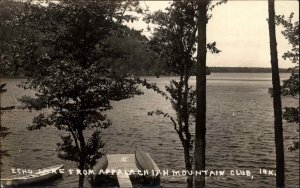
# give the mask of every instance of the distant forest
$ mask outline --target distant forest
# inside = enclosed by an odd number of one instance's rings
[[[271,73],[271,68],[255,67],[209,67],[209,70],[213,73]],[[280,73],[284,73],[288,72],[288,69],[280,68],[279,71]]]

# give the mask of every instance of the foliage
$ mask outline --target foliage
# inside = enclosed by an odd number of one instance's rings
[[[20,3],[8,1],[0,1],[0,76],[4,74],[8,75],[11,71],[9,64],[8,47],[8,43],[11,43],[15,35],[15,31],[9,27],[9,23],[14,19],[17,14],[21,11],[22,7]],[[14,106],[10,106],[4,107],[0,106],[0,139],[3,139],[11,133],[7,127],[2,125],[1,117],[3,113],[8,111],[14,109]],[[6,84],[4,83],[0,83],[0,104],[1,106],[1,102],[2,94],[6,92],[8,90],[6,89],[5,88]],[[1,148],[0,149],[0,155],[1,159],[4,156],[9,156],[8,151]],[[0,160],[0,164],[2,165],[2,163]]]
[[[8,129],[7,127],[2,126],[2,122],[0,121],[0,138],[4,138],[5,137],[9,134]],[[8,90],[5,89],[6,84],[2,84],[1,82],[0,87],[0,93],[1,95]],[[0,106],[0,116],[1,116],[3,112],[1,111],[5,110],[6,110],[6,109]],[[1,117],[0,119],[1,120]]]
[[[153,75],[157,72],[160,72],[161,68],[160,69],[158,60],[155,56],[153,51],[147,47],[148,38],[147,38],[141,34],[141,31],[137,31],[132,29],[124,29],[124,32],[126,32],[126,36],[122,38],[118,37],[112,37],[109,39],[111,44],[117,47],[121,51],[127,51],[126,58],[118,59],[113,59],[109,62],[108,62],[112,69],[113,70],[121,74],[128,73],[133,73],[136,75]]]
[[[148,39],[140,33],[142,32],[124,27],[122,33],[123,33],[123,37],[116,36],[110,37],[109,40],[110,45],[115,47],[118,51],[126,51],[126,56],[124,53],[124,58],[114,59],[107,60],[107,64],[112,70],[117,72],[121,74],[133,73],[137,75],[154,75],[158,73],[163,73],[162,69],[158,61],[153,54],[154,52],[150,49],[146,47]],[[0,18],[1,22],[0,27],[0,50],[1,66],[5,66],[8,68],[12,68],[11,64],[10,66],[11,57],[7,49],[11,46],[16,46],[15,41],[15,37],[17,36],[17,32],[21,32],[22,28],[15,29],[10,26],[15,18],[20,15],[24,7],[24,3],[17,2],[11,1],[0,1]],[[118,19],[118,22],[123,22],[132,21],[136,19],[136,17],[128,15],[126,12],[141,12],[142,10],[138,5],[137,1],[127,1],[125,2],[119,2],[123,4],[121,5],[115,17]],[[19,67],[15,70],[14,75],[24,75],[23,70]],[[7,72],[0,72],[3,75],[7,75]]]
[[[11,21],[16,17],[16,15],[20,13],[22,9],[22,4],[17,2],[9,1],[0,1],[0,31],[1,51],[2,53],[4,49],[5,51],[5,46],[2,46],[4,42],[6,42],[13,39],[13,38],[15,34],[13,29],[9,27],[8,26]]]
[[[3,93],[7,91],[5,88],[6,84],[4,83],[0,83],[0,139],[2,139],[9,135],[10,134],[12,134],[10,133],[8,128],[2,125],[1,117],[3,113],[3,112],[8,111],[14,109],[14,106],[2,107],[1,104],[1,98]],[[2,158],[4,156],[9,156],[9,155],[7,150],[2,150],[4,149],[0,148],[0,158]],[[2,165],[2,163],[0,160],[0,165]]]
[[[118,75],[112,72],[108,62],[114,59],[124,58],[127,52],[119,49],[110,43],[111,37],[117,37],[124,38],[126,34],[124,31],[126,27],[122,25],[123,21],[131,20],[136,18],[125,15],[124,8],[137,6],[136,1],[125,2],[115,1],[76,1],[63,1],[59,3],[50,3],[46,5],[26,3],[25,13],[18,17],[15,27],[24,30],[18,37],[17,44],[13,49],[15,61],[15,68],[22,69],[29,78],[26,82],[21,85],[24,89],[32,89],[36,91],[35,97],[25,96],[20,99],[26,109],[41,111],[46,108],[52,109],[50,112],[42,112],[34,118],[32,124],[27,129],[34,130],[53,125],[57,129],[66,133],[61,142],[57,144],[58,156],[65,160],[74,161],[80,170],[95,165],[97,159],[101,157],[103,144],[101,140],[101,130],[111,125],[111,121],[107,118],[105,111],[112,109],[111,102],[129,98],[141,93],[133,80],[125,76]],[[79,177],[79,186],[83,187],[84,175]]]
[[[289,59],[291,62],[299,65],[299,21],[293,22],[294,14],[295,13],[291,13],[289,17],[287,18],[286,19],[284,15],[279,15],[275,17],[276,24],[278,25],[282,25],[284,28],[285,29],[281,32],[283,35],[288,41],[292,46],[292,49],[284,53],[282,57],[286,60],[287,59]]]
[[[10,27],[13,21],[16,17],[18,15],[20,15],[24,7],[22,3],[11,1],[0,1],[0,75],[11,75],[13,72],[10,65],[11,60],[11,56],[8,49],[10,45],[13,45],[14,41],[15,38],[18,32],[18,31]]]
[[[293,97],[299,100],[299,21],[293,22],[294,13],[291,13],[289,17],[285,19],[285,16],[281,15],[276,16],[276,24],[284,26],[284,30],[281,32],[291,46],[291,49],[284,53],[282,57],[285,60],[289,60],[296,65],[288,69],[291,73],[290,77],[286,80],[283,81],[283,85],[281,86],[282,96],[288,96]],[[284,107],[283,117],[287,122],[291,123],[295,123],[299,124],[299,106],[297,107]],[[299,142],[294,142],[289,148],[289,150],[295,150],[299,148]]]

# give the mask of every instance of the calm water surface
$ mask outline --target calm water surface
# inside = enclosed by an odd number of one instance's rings
[[[208,76],[207,89],[207,152],[206,156],[207,170],[225,170],[225,177],[216,176],[207,178],[207,187],[275,187],[275,176],[259,175],[259,168],[275,169],[275,152],[274,147],[272,99],[268,93],[268,89],[271,85],[271,74],[262,73],[258,74],[248,73],[216,73]],[[136,146],[140,146],[150,154],[159,167],[170,171],[184,169],[183,151],[180,141],[171,124],[167,119],[146,116],[148,111],[159,109],[171,114],[175,114],[170,104],[154,92],[145,90],[145,94],[113,104],[114,109],[107,113],[114,125],[103,131],[103,138],[106,152],[111,154],[124,153],[134,153]],[[26,127],[38,113],[17,109],[3,115],[2,120],[3,125],[9,127],[12,134],[0,142],[3,149],[8,149],[11,156],[3,158],[2,176],[10,176],[11,168],[36,169],[61,163],[65,163],[65,169],[75,169],[74,163],[62,161],[57,158],[56,143],[62,134],[51,127],[31,132],[27,131]],[[299,177],[299,152],[290,152],[286,149],[285,153],[286,161],[286,187],[298,187]],[[6,81],[8,92],[2,95],[1,106],[20,105],[16,99],[26,94],[33,95],[33,91],[25,91],[15,86],[22,80],[8,80],[2,79],[1,83]],[[63,178],[50,183],[46,186],[71,187],[77,187],[78,176],[64,174]],[[162,177],[162,187],[185,187],[185,177],[171,175]],[[284,123],[284,131],[285,149],[290,142],[298,139],[296,131],[297,125]],[[172,78],[168,77],[155,78],[147,77],[151,81],[157,83],[160,88],[164,88]],[[230,176],[230,170],[250,170],[254,179],[246,176]],[[298,101],[291,98],[283,98],[283,106],[298,106]],[[192,77],[190,83],[195,86],[195,77]],[[282,74],[281,78],[286,78],[289,74]],[[90,183],[86,182],[84,186],[88,187]]]

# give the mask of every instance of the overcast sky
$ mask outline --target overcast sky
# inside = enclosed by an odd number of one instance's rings
[[[217,46],[222,52],[216,56],[208,53],[207,60],[207,66],[223,66],[270,67],[268,24],[266,20],[268,16],[268,5],[266,0],[252,0],[244,1],[229,0],[227,3],[214,9],[212,19],[208,22],[207,42],[217,41]],[[295,12],[294,21],[299,19],[298,1],[292,1],[282,0],[275,3],[275,10],[277,15],[284,15],[288,16],[291,12]],[[282,54],[290,48],[286,40],[281,33],[282,27],[277,27],[277,37],[279,61],[279,66],[283,68],[289,67],[292,65],[289,61],[285,61],[281,58]],[[142,6],[148,5],[151,12],[162,9],[163,10],[170,3],[167,1],[140,1]],[[133,24],[133,28],[146,30],[147,25],[141,21],[140,21]],[[145,31],[145,35],[149,36],[152,34]]]

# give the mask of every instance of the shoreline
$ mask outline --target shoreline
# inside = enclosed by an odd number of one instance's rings
[[[267,73],[271,74],[271,72],[241,72],[243,71],[239,72],[222,72],[216,71],[218,72],[210,72],[212,73],[206,76],[208,76],[212,75],[217,73],[217,74],[221,73],[228,74],[247,73],[248,74],[256,74],[260,73],[261,74],[267,74]],[[0,80],[3,79],[26,79],[29,77],[23,76],[0,76]],[[144,75],[137,75],[140,77],[170,77],[175,76],[177,75],[172,75],[162,74],[158,76],[156,75],[150,75],[152,74],[148,75],[146,74]],[[286,71],[287,72],[283,71],[278,73],[281,73],[279,74],[285,73],[283,74],[287,74],[290,72]],[[195,75],[190,75],[193,76],[197,76]]]

